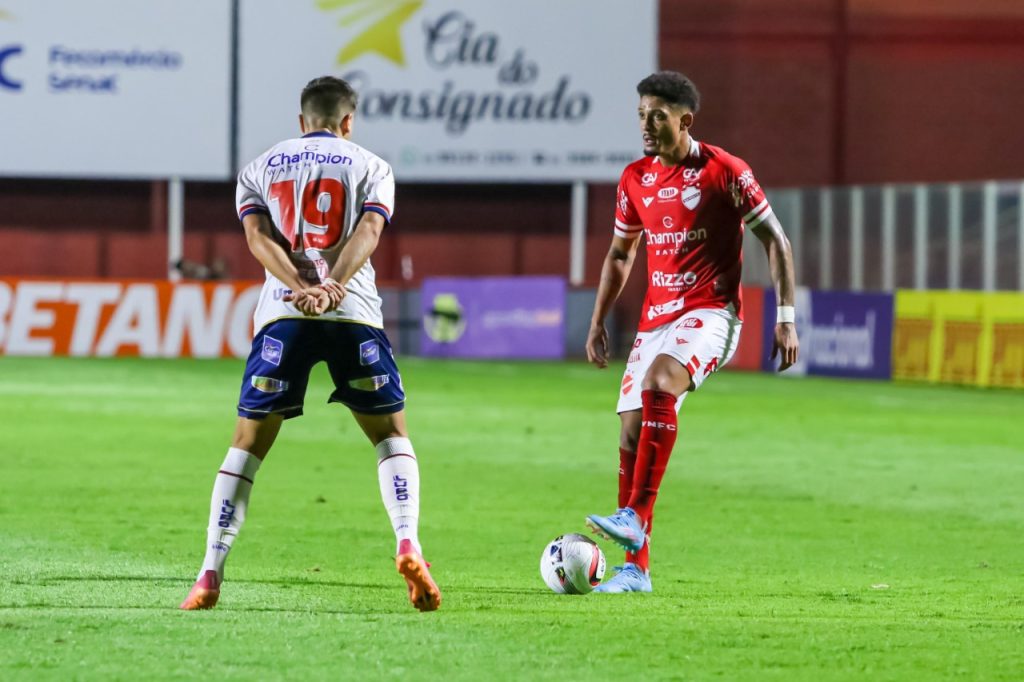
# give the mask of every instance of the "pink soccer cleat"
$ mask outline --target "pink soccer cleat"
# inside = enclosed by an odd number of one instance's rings
[[[183,610],[191,610],[210,609],[215,606],[219,598],[220,578],[215,570],[207,570],[200,576],[179,608]]]
[[[397,570],[406,580],[408,587],[410,602],[421,612],[437,610],[441,604],[441,593],[437,585],[432,578],[429,571],[429,565],[415,548],[409,540],[401,540],[395,562]]]

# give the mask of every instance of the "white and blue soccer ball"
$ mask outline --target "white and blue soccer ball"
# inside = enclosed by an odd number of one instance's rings
[[[587,594],[603,580],[606,567],[605,557],[599,546],[589,538],[580,534],[566,534],[557,537],[545,547],[540,560],[540,570],[543,580],[552,591],[559,594]]]

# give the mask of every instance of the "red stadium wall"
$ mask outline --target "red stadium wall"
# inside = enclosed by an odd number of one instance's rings
[[[1024,149],[1024,129],[1016,120],[1024,105],[1024,89],[1013,87],[1024,67],[1024,3],[1014,0],[725,0],[713,3],[661,1],[660,60],[663,67],[687,71],[703,91],[705,101],[694,134],[746,157],[767,186],[957,180],[1024,176],[1024,161],[1007,150]],[[412,282],[429,275],[521,274],[566,274],[569,257],[568,233],[570,192],[568,186],[522,185],[399,185],[397,217],[374,260],[382,280],[403,281],[402,259],[412,263]],[[0,179],[0,276],[161,277],[166,273],[165,196],[161,183]],[[185,258],[205,264],[221,258],[231,278],[257,278],[262,274],[248,254],[233,212],[233,182],[187,184]],[[590,185],[586,278],[595,284],[609,240],[614,191],[611,185]],[[619,317],[628,325],[636,318],[642,280],[632,279]]]

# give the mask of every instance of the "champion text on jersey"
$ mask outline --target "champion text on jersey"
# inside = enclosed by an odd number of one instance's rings
[[[707,231],[703,227],[696,230],[689,230],[685,229],[677,232],[652,232],[650,229],[646,230],[648,244],[661,246],[664,245],[673,245],[678,246],[688,242],[701,241],[707,239]]]
[[[281,153],[270,156],[267,163],[268,167],[275,168],[291,164],[295,164],[306,162],[328,165],[353,165],[353,159],[347,155],[326,154],[310,151],[304,151],[292,155]]]

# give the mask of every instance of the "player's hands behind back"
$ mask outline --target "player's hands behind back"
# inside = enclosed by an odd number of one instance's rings
[[[771,356],[773,362],[777,355],[780,357],[780,364],[778,370],[780,372],[784,371],[795,364],[798,358],[799,344],[795,325],[791,323],[781,323],[775,325],[773,345]]]
[[[335,310],[341,303],[346,293],[344,287],[333,279],[329,279],[325,282],[287,293],[282,299],[287,302],[291,302],[304,316],[315,316]]]

